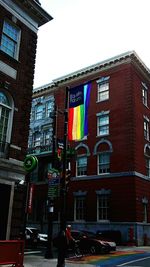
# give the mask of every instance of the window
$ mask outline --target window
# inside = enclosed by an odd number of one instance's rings
[[[87,175],[87,156],[79,156],[77,159],[77,163],[76,161],[77,167],[77,171],[76,169],[77,174],[75,175],[79,176],[82,176]]]
[[[109,133],[109,115],[107,114],[103,114],[105,115],[97,115],[97,135],[100,136],[108,135]]]
[[[148,104],[148,89],[146,85],[144,84],[146,83],[142,83],[142,95],[143,103],[146,107]]]
[[[98,84],[98,101],[103,101],[109,99],[109,83],[106,83],[102,84]]]
[[[42,119],[43,115],[43,106],[41,105],[37,105],[35,109],[35,119],[38,120]]]
[[[149,140],[149,121],[146,119],[144,119],[144,138],[147,140]]]
[[[40,144],[41,134],[39,132],[35,132],[37,133],[34,133],[34,138],[33,136],[34,140],[33,146],[35,147],[40,146]]]
[[[53,109],[54,103],[50,101],[49,101],[47,102],[46,103],[46,111],[45,115],[46,117],[50,117],[50,113],[52,112],[54,108]]]
[[[10,143],[11,133],[12,126],[13,114],[14,106],[12,101],[4,92],[0,91],[0,153],[2,154],[6,154],[7,152],[8,146],[9,141]]]
[[[75,205],[74,209],[75,215],[75,220],[80,221],[85,220],[85,209],[86,211],[85,204],[85,196],[76,196],[75,199]]]
[[[148,221],[148,211],[147,204],[143,204],[143,206],[144,212],[143,210],[144,217],[143,222],[147,223]]]
[[[97,218],[98,222],[100,220],[108,220],[109,204],[109,195],[107,194],[103,194],[105,195],[98,195],[97,198]]]
[[[150,159],[148,158],[146,158],[146,176],[150,177]]]
[[[11,23],[7,21],[4,21],[2,35],[0,49],[6,53],[10,56],[16,59],[18,59],[19,50],[20,36],[20,29],[17,28],[16,25],[14,25]]]
[[[43,141],[44,145],[49,145],[52,141],[52,136],[50,134],[50,130],[48,129],[46,130],[44,130],[43,135]]]
[[[98,155],[98,174],[107,173],[111,172],[110,171],[110,153],[101,153],[99,154]]]
[[[0,93],[0,140],[1,142],[5,142],[7,137],[8,122],[9,120],[10,105],[9,101],[6,95],[1,92]]]
[[[147,197],[143,197],[142,199],[143,209],[143,222],[147,223],[148,221],[148,201]]]
[[[109,81],[108,81],[110,77],[103,77],[97,81],[98,86],[97,95],[97,100],[98,102],[103,101],[109,99]]]

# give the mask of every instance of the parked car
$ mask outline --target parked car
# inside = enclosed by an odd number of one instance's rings
[[[114,241],[117,245],[121,245],[122,243],[122,239],[121,232],[118,230],[99,230],[98,229],[97,234],[100,238],[108,240],[108,239]]]
[[[109,238],[108,237],[104,237],[100,232],[95,233],[91,231],[84,231],[84,230],[82,231],[86,234],[85,235],[93,237],[95,237],[95,238],[104,242],[110,246],[110,251],[116,251],[116,242],[115,242]]]
[[[73,238],[77,241],[78,241],[78,245],[81,252],[84,253],[98,254],[103,253],[108,253],[112,250],[111,249],[110,245],[106,242],[102,240],[97,239],[95,234],[85,232],[76,230],[71,230],[71,234]],[[59,239],[58,236],[53,239],[53,244],[56,248],[57,247],[59,243]],[[73,248],[73,245],[71,241],[68,248]]]
[[[104,244],[108,246],[109,248],[109,252],[114,251],[116,251],[116,243],[110,239],[108,238],[104,238],[100,235],[91,231],[86,231],[84,230],[82,231],[84,235],[88,238],[95,239],[102,243],[104,246]]]
[[[39,230],[37,228],[31,227],[26,227],[25,234],[26,242],[26,246],[30,246],[35,247],[37,246],[40,239],[39,238]]]
[[[40,244],[41,245],[46,245],[48,239],[48,235],[43,233],[40,233],[39,229],[34,227],[26,227],[26,234],[25,232],[26,238],[26,245],[29,246],[33,246],[35,247]]]
[[[39,234],[39,240],[41,244],[46,245],[46,244],[48,240],[48,235],[43,233],[39,233],[38,236]]]

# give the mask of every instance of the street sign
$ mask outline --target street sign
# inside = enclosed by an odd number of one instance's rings
[[[33,156],[30,155],[26,156],[26,157],[24,161],[24,167],[27,172],[31,172],[32,171],[36,168],[38,164],[38,160],[36,156]]]
[[[49,169],[48,172],[48,198],[54,198],[59,196],[60,188],[60,174],[58,170],[54,169]]]

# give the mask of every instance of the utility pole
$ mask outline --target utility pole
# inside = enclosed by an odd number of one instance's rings
[[[65,105],[64,116],[64,137],[63,144],[64,142],[63,159],[63,165],[61,182],[60,197],[61,208],[60,213],[60,231],[59,236],[58,255],[57,267],[63,267],[65,266],[65,262],[66,250],[67,249],[66,244],[66,177],[67,159],[67,145],[68,119],[68,101],[69,87],[66,87]]]
[[[53,258],[53,251],[52,253],[53,248],[52,244],[53,228],[53,221],[54,203],[54,199],[52,198],[48,198],[47,202],[48,208],[48,235],[47,246],[45,256],[46,259],[50,259]],[[56,148],[56,119],[57,113],[56,115],[57,110],[56,109],[56,105],[55,105],[52,118],[53,118],[53,133],[52,150],[52,167],[55,168],[55,164]]]

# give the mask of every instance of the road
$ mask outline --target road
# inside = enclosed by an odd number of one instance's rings
[[[127,267],[150,267],[150,256],[146,256],[148,257],[143,257],[145,258],[141,259],[142,258],[134,260],[127,262],[126,262],[122,264],[116,266],[118,267],[124,267],[122,266]]]
[[[106,267],[124,267],[122,266],[129,267],[133,266],[136,267],[150,267],[150,247],[117,247],[117,251],[109,254],[103,255],[88,255],[81,257],[83,258],[78,258],[70,257],[66,259],[66,267],[81,267],[83,264],[83,267],[89,266]],[[54,254],[54,258],[56,258],[51,260],[46,260],[44,256],[45,248],[40,248],[36,250],[35,251],[31,250],[26,251],[25,254],[24,266],[27,267],[35,267],[39,266],[41,267],[45,267],[49,266],[52,267],[57,265],[57,255],[55,250]]]

